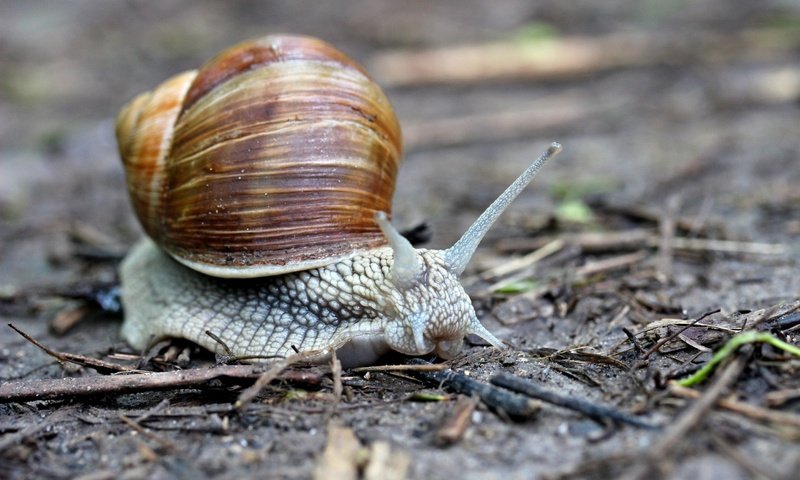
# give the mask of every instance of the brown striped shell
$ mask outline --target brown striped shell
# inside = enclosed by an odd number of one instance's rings
[[[147,234],[176,259],[198,271],[221,277],[254,277],[315,268],[387,243],[373,217],[377,211],[389,212],[401,155],[401,132],[389,100],[358,64],[326,43],[313,38],[294,36],[270,36],[232,46],[197,70],[174,76],[152,91],[140,95],[123,108],[117,119],[117,138],[134,209]]]

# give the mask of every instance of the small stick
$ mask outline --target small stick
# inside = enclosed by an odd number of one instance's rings
[[[695,403],[681,413],[679,417],[670,426],[655,445],[641,453],[642,463],[637,465],[622,478],[626,480],[637,480],[647,478],[651,478],[648,474],[653,466],[668,457],[669,453],[673,451],[676,445],[694,428],[701,424],[703,418],[727,388],[734,383],[746,364],[744,357],[736,357],[715,380],[708,390],[699,397]]]
[[[737,463],[745,469],[746,469],[752,478],[781,478],[775,471],[768,471],[767,467],[758,464],[751,458],[725,440],[721,434],[715,432],[711,434],[710,438],[713,449],[718,451]]]
[[[460,395],[455,405],[454,410],[437,431],[436,434],[436,442],[441,445],[449,445],[460,441],[471,423],[471,417],[477,405],[476,399]]]
[[[191,387],[201,387],[212,380],[223,378],[236,380],[240,383],[248,383],[263,374],[265,367],[253,365],[224,365],[215,367],[192,369],[179,371],[134,373],[126,375],[100,376],[54,379],[17,380],[0,384],[0,402],[15,402],[114,394],[119,394],[157,390],[166,390]],[[288,381],[318,385],[322,379],[317,373],[298,371],[291,371],[283,374],[281,378]]]
[[[674,250],[695,251],[706,251],[723,253],[742,254],[773,255],[781,255],[788,254],[789,250],[787,246],[783,244],[770,244],[766,243],[711,239],[690,238],[682,237],[675,237],[672,241]]]
[[[779,426],[785,426],[789,425],[796,428],[800,428],[800,415],[794,414],[788,412],[772,410],[729,398],[718,400],[717,405],[723,408],[740,414],[755,420],[763,420]],[[669,392],[679,397],[686,398],[695,399],[699,398],[702,394],[694,389],[683,387],[673,382],[669,387]]]
[[[667,282],[671,282],[672,277],[674,253],[673,246],[673,241],[675,237],[676,223],[675,217],[679,207],[679,197],[673,196],[667,201],[667,210],[662,216],[659,222],[660,240],[658,250],[658,266],[661,274]]]
[[[690,327],[694,326],[704,319],[712,315],[720,312],[720,309],[716,309],[708,312],[697,318],[697,319],[686,325],[673,334],[663,338],[657,342],[644,354],[643,359],[648,359],[652,354],[660,349],[664,345],[670,341],[677,337]]]
[[[449,369],[437,372],[413,372],[419,377],[431,383],[447,387],[459,393],[471,396],[476,395],[488,406],[505,413],[511,418],[524,419],[534,416],[540,409],[539,403],[519,395],[476,380],[458,372]],[[427,364],[422,360],[412,358],[411,362],[415,364]]]
[[[243,391],[239,396],[234,404],[235,409],[242,409],[258,396],[262,390],[274,380],[279,377],[283,371],[290,366],[308,359],[308,358],[318,354],[319,352],[311,351],[313,352],[302,353],[293,355],[281,360],[277,361],[257,379],[255,383]]]
[[[764,399],[767,404],[774,407],[776,406],[780,406],[786,403],[800,398],[800,388],[795,388],[793,389],[788,389],[780,390],[772,392],[765,394]]]
[[[167,450],[173,452],[177,450],[176,445],[170,440],[147,429],[134,420],[122,414],[118,414],[120,419],[131,428],[142,435],[155,441]]]
[[[639,251],[628,254],[621,255],[614,257],[586,264],[577,269],[576,273],[578,278],[584,278],[596,274],[621,269],[632,265],[638,263],[647,258],[648,254],[646,251]]]
[[[120,372],[134,372],[139,370],[134,368],[109,362],[108,362],[82,355],[56,351],[47,347],[13,325],[9,323],[8,326],[28,341],[40,349],[60,362],[67,362],[76,364],[94,369],[101,373]]]
[[[337,357],[334,350],[331,355],[330,364],[333,381],[333,386],[334,402],[333,409],[334,411],[338,408],[343,393],[342,376],[342,365],[340,361]]]
[[[387,372],[410,371],[440,371],[445,370],[449,367],[444,364],[401,364],[399,365],[383,365],[359,367],[349,369],[350,372]]]
[[[208,336],[222,347],[225,352],[226,357],[230,358],[234,356],[232,351],[228,345],[218,336],[211,331],[206,329],[205,334]]]
[[[386,85],[397,86],[470,83],[516,79],[555,79],[603,71],[611,68],[652,63],[665,54],[664,47],[651,39],[638,34],[617,34],[605,36],[552,38],[548,41],[528,42],[513,41],[470,45],[457,45],[418,50],[401,50],[381,52],[369,60],[369,70]]]
[[[519,258],[505,262],[493,268],[484,271],[480,273],[480,277],[485,280],[491,280],[529,267],[564,248],[565,242],[561,239],[556,239],[541,247]],[[493,290],[498,289],[495,286]]]
[[[139,423],[139,424],[152,416],[157,414],[166,408],[170,407],[170,402],[168,398],[163,398],[158,404],[151,408],[134,420]]]
[[[628,231],[572,234],[558,236],[568,245],[577,245],[585,252],[601,252],[615,250],[631,250],[645,248],[658,248],[661,242],[661,237],[641,228]],[[674,251],[689,252],[713,252],[733,254],[784,255],[790,251],[786,244],[775,244],[728,240],[696,238],[680,237],[676,236],[671,239],[671,246]],[[513,238],[498,242],[497,249],[503,252],[526,250],[538,248],[554,239],[554,237],[542,237],[534,239],[523,238],[517,239]]]
[[[577,398],[563,396],[543,388],[530,381],[501,371],[491,379],[491,383],[518,392],[523,393],[528,396],[534,398],[581,413],[602,423],[605,419],[632,425],[641,428],[656,430],[660,427],[614,409]]]
[[[50,324],[50,331],[58,336],[63,336],[81,322],[91,312],[90,307],[84,304],[73,308],[66,308],[58,311]]]
[[[639,353],[645,353],[643,348],[634,334],[627,328],[623,326],[622,331],[633,345],[634,349]]]

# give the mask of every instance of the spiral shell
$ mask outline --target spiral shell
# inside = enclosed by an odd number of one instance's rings
[[[373,218],[377,211],[389,211],[402,152],[400,127],[388,99],[358,64],[329,45],[317,39],[295,36],[271,36],[233,46],[197,70],[177,75],[150,92],[138,96],[123,108],[117,120],[117,136],[133,207],[146,233],[177,260],[200,272],[223,277],[256,277],[320,267],[386,243]]]

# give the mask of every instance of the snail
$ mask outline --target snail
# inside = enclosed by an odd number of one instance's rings
[[[121,335],[135,348],[144,348],[155,340],[168,337],[185,338],[215,352],[262,358],[281,358],[300,352],[320,362],[334,352],[347,366],[369,364],[391,349],[409,355],[435,354],[449,359],[460,351],[466,334],[474,334],[498,349],[505,346],[479,322],[470,299],[458,279],[488,228],[561,145],[553,143],[478,219],[456,244],[445,250],[416,249],[390,224],[391,201],[402,152],[400,127],[388,99],[360,65],[326,43],[311,37],[280,35],[247,41],[225,50],[196,71],[179,74],[129,102],[118,115],[116,133],[132,206],[147,236],[131,249],[119,268],[125,317]]]

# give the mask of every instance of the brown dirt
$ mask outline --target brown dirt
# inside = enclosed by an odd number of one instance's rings
[[[55,349],[120,362],[119,352],[131,352],[119,338],[120,319],[93,312],[62,336],[51,332],[50,323],[78,304],[58,293],[114,280],[114,255],[125,251],[141,233],[128,207],[113,138],[113,115],[126,100],[176,72],[194,67],[230,43],[275,31],[314,34],[333,43],[372,69],[388,51],[519,39],[544,24],[557,29],[554,39],[631,34],[660,46],[646,61],[592,69],[568,76],[387,87],[407,133],[408,149],[395,201],[396,223],[411,226],[427,220],[435,233],[430,247],[446,247],[530,160],[554,139],[566,148],[491,232],[465,278],[485,326],[517,348],[501,353],[471,344],[453,366],[485,382],[499,370],[532,379],[551,390],[608,405],[665,426],[661,431],[604,426],[575,413],[545,404],[537,418],[515,422],[478,404],[463,438],[447,448],[436,443],[436,431],[457,409],[454,394],[437,401],[419,401],[419,393],[449,392],[402,375],[344,371],[344,397],[336,405],[331,370],[319,367],[323,382],[313,388],[290,382],[275,383],[241,413],[230,409],[241,389],[235,382],[215,382],[200,388],[0,404],[0,478],[309,478],[327,456],[321,455],[334,424],[349,428],[374,461],[379,446],[388,441],[391,458],[410,461],[407,478],[645,478],[791,478],[800,468],[800,405],[796,396],[780,403],[775,396],[800,387],[800,360],[762,343],[745,350],[740,361],[721,366],[734,377],[718,394],[727,404],[713,402],[681,431],[679,416],[710,398],[720,373],[696,387],[700,401],[665,388],[665,381],[696,370],[736,331],[755,327],[797,346],[796,309],[787,315],[759,315],[758,310],[800,300],[797,236],[800,232],[800,71],[798,67],[800,9],[791,2],[635,2],[481,1],[399,2],[366,0],[351,2],[2,2],[0,10],[0,316]],[[5,326],[0,331],[0,384],[19,379],[81,378],[98,374],[91,369],[58,363]],[[556,238],[566,243],[523,275],[522,293],[492,294],[477,273],[510,261]],[[720,310],[682,333],[663,319],[692,318]],[[610,242],[609,231],[641,236],[637,243]],[[208,365],[214,358],[192,349],[192,366]],[[598,232],[608,244],[592,248],[583,234]],[[589,270],[613,259],[624,261],[621,267]],[[128,421],[149,412],[140,431]],[[158,359],[147,368],[176,369]],[[389,86],[392,79],[375,70],[376,80]],[[638,351],[624,332],[637,333]],[[644,352],[674,335],[649,356]]]

